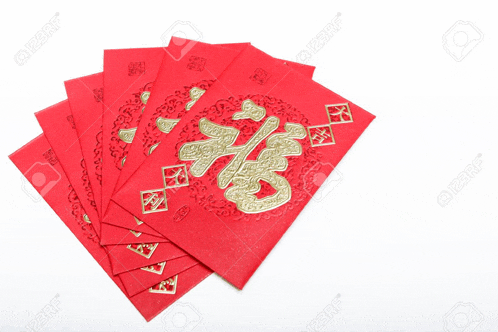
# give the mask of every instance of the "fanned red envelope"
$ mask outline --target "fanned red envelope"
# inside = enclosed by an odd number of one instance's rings
[[[44,136],[41,135],[11,155],[10,158],[28,180],[43,197],[71,231],[138,310],[147,321],[149,321],[212,273],[210,270],[199,264],[189,268],[173,277],[169,277],[152,287],[133,296],[128,296],[125,288],[120,278],[112,275],[108,252],[98,242],[98,236],[92,225],[87,223],[83,217],[85,213],[66,176],[56,156],[50,153],[51,147]]]
[[[358,106],[311,80],[315,67],[273,58],[247,43],[213,45],[173,36],[168,47],[104,50],[104,72],[65,81],[68,99],[35,114],[44,133],[11,155],[13,162],[148,322],[214,271],[241,290],[259,266],[339,162],[375,117]]]
[[[371,114],[253,47],[248,46],[163,140],[155,150],[114,196],[113,200],[236,286],[241,289],[298,215],[322,183],[374,118]]]

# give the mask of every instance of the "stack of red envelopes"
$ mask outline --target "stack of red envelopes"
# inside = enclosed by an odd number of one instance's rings
[[[144,317],[149,321],[213,272],[238,288],[242,288],[342,158],[374,118],[371,114],[312,80],[313,67],[271,57],[248,43],[214,45],[173,37],[168,47],[133,49],[104,50],[104,72],[70,80],[65,82],[68,99],[35,114],[44,132],[10,156],[12,160],[42,197],[47,202]]]

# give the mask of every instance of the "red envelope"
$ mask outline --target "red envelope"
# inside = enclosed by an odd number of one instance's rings
[[[99,216],[102,216],[101,208],[102,168],[102,122],[103,74],[99,73],[70,80],[65,82],[66,91],[79,141],[79,144],[87,167],[88,175],[91,185]],[[111,244],[119,244],[160,242],[165,240],[162,236],[140,221],[136,221],[130,228],[126,229],[118,228],[108,224],[102,224],[99,233],[102,245]],[[140,234],[141,239],[137,238],[136,234]],[[146,235],[150,234],[154,236]]]
[[[10,158],[28,180],[43,197],[61,219],[126,296],[125,288],[120,278],[112,275],[107,251],[98,244],[98,236],[92,225],[87,223],[83,217],[85,213],[66,176],[56,156],[48,152],[51,148],[45,136],[41,135],[11,155]],[[199,264],[179,273],[177,277],[169,278],[149,289],[128,298],[147,321],[149,321],[211,274],[210,270]]]
[[[67,95],[71,110],[74,125],[78,138],[83,157],[86,162],[90,181],[99,217],[102,216],[101,208],[102,154],[102,110],[103,88],[103,73],[99,73],[70,80],[64,82]]]
[[[238,288],[242,288],[328,176],[375,116],[249,45],[174,128],[120,190],[114,196],[113,200],[219,274]]]
[[[165,52],[164,48],[142,48],[138,49],[104,50],[104,74],[103,79],[104,85],[103,138],[102,190],[102,208],[104,215],[120,171],[125,161],[127,147],[133,138],[133,130],[137,125],[140,119],[141,111],[146,103]]]
[[[229,58],[223,61],[227,50],[221,47],[198,42],[189,51],[187,55],[179,60],[169,56],[164,57],[150,96],[142,112],[141,118],[133,137],[136,137],[131,144],[127,146],[126,161],[117,181],[116,189],[120,187],[147,157],[165,136],[167,133],[201,96],[224,70],[231,61]],[[115,204],[111,202],[103,222],[129,228],[134,227],[136,218]],[[279,60],[288,64],[311,78],[314,71],[314,67],[283,60]],[[227,44],[221,45],[240,51],[246,48],[250,43],[243,44]],[[184,43],[175,41],[177,38],[173,37],[170,48]],[[217,59],[214,63],[211,59]]]

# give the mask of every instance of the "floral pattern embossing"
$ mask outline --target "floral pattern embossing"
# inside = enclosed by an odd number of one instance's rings
[[[130,144],[123,140],[121,137],[124,131],[130,131],[137,127],[137,126],[140,121],[145,104],[141,95],[148,91],[151,91],[153,83],[147,83],[137,92],[132,94],[132,98],[126,101],[126,103],[119,108],[118,115],[113,124],[111,135],[110,150],[115,165],[120,171],[124,165],[123,161],[126,156],[130,146]]]

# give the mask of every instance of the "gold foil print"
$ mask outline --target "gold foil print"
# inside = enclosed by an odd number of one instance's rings
[[[144,222],[138,219],[138,218],[134,216],[134,218],[138,226],[142,225],[143,223]]]
[[[307,127],[308,135],[310,139],[311,145],[313,147],[329,145],[335,144],[335,139],[330,125],[319,125],[317,126],[311,126]]]
[[[222,156],[234,155],[230,162],[220,171],[217,177],[217,184],[220,189],[226,189],[230,183],[234,184],[225,191],[225,198],[237,204],[239,210],[246,213],[259,213],[274,209],[284,204],[290,200],[292,194],[290,185],[284,177],[277,175],[274,171],[285,171],[289,165],[286,156],[296,156],[302,154],[302,146],[294,139],[303,139],[306,135],[306,129],[300,124],[286,123],[284,127],[286,133],[277,133],[267,137],[279,127],[279,119],[271,115],[245,144],[237,146],[233,146],[240,132],[232,127],[217,125],[204,118],[199,121],[199,130],[211,139],[186,143],[179,149],[179,160],[194,160],[190,168],[190,173],[195,177],[203,176],[215,161]],[[261,188],[259,181],[264,181],[271,185],[276,191],[274,194],[260,199],[255,195]],[[266,148],[261,151],[255,161],[246,161],[247,156],[266,138]]]
[[[130,244],[126,247],[130,250],[148,259],[150,258],[156,249],[159,244],[160,243],[155,243],[153,244]]]
[[[252,100],[248,99],[242,102],[241,109],[242,111],[237,112],[233,114],[232,118],[233,120],[246,119],[251,119],[255,121],[259,121],[263,119],[266,115],[266,109],[263,107],[256,105]]]
[[[83,217],[84,221],[90,224],[91,224],[91,222],[87,214],[84,214]]]
[[[163,189],[149,190],[140,192],[141,196],[142,212],[144,214],[158,212],[167,211],[167,204],[165,190],[163,187]]]
[[[178,276],[177,274],[175,277],[169,278],[150,288],[149,291],[150,293],[167,294],[175,294],[176,292]]]
[[[250,214],[268,211],[276,208],[290,201],[292,194],[291,186],[286,178],[275,173],[275,171],[285,171],[289,165],[286,156],[296,156],[302,154],[302,146],[294,139],[303,139],[306,135],[305,129],[301,124],[286,123],[284,127],[287,133],[279,133],[271,135],[266,142],[266,148],[261,151],[255,161],[245,161],[237,171],[231,181],[234,184],[226,190],[224,195],[226,199],[237,204],[237,208],[241,211]],[[254,194],[260,191],[261,187],[260,181],[264,181],[271,185],[276,191],[274,194],[263,198],[259,198]]]
[[[196,87],[193,87],[189,92],[189,94],[191,101],[186,104],[185,109],[187,111],[191,109],[191,108],[200,98],[200,97],[207,91]]]
[[[135,128],[124,129],[120,129],[118,133],[119,138],[124,142],[130,144],[128,143],[132,143],[134,137],[137,130],[136,126]]]
[[[341,104],[337,104],[325,105],[325,109],[326,109],[330,124],[335,124],[348,123],[353,122],[352,114],[348,103],[339,103]]]
[[[170,119],[159,117],[158,117],[156,121],[156,124],[158,128],[161,132],[166,133],[166,134],[170,132],[180,120],[181,119]]]
[[[143,104],[147,104],[147,102],[150,96],[150,92],[148,91],[144,91],[141,95],[140,97],[141,101]]]
[[[130,231],[134,236],[138,238],[139,237],[142,235],[142,232],[138,232],[133,230],[130,230]]]
[[[159,146],[160,142],[157,143],[151,146],[148,153],[149,155],[152,154],[153,151]]]
[[[163,273],[165,267],[167,262],[165,262],[167,261],[155,264],[149,266],[143,267],[140,269],[142,270],[160,275]]]
[[[162,168],[162,172],[164,185],[165,190],[166,189],[187,186],[189,185],[187,170],[185,163],[180,165],[168,166]]]

